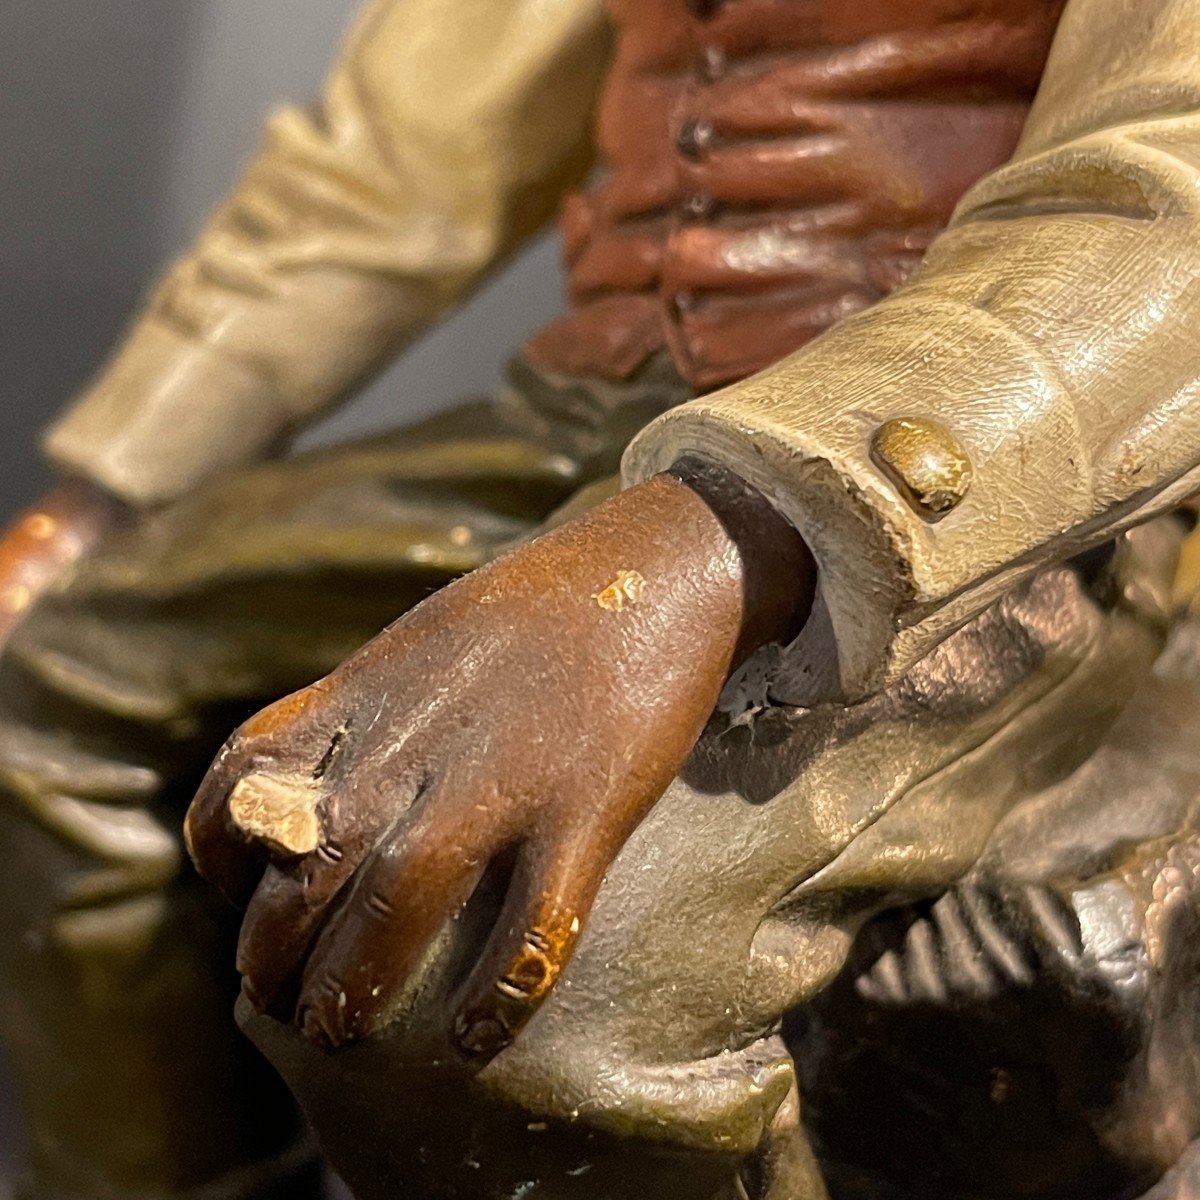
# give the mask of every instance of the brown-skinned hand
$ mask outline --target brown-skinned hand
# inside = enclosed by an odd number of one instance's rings
[[[756,646],[794,634],[811,603],[812,563],[796,533],[759,497],[730,475],[699,468],[687,481],[660,474],[443,589],[401,619],[324,679],[264,710],[238,729],[214,763],[187,817],[188,842],[200,871],[247,909],[238,951],[245,992],[258,1009],[295,1023],[311,1039],[332,1046],[370,1035],[386,1024],[389,1006],[437,934],[464,906],[492,863],[503,855],[513,874],[497,923],[447,1016],[461,1049],[487,1057],[507,1045],[544,999],[571,955],[609,863],[681,766],[698,738],[731,669]]]

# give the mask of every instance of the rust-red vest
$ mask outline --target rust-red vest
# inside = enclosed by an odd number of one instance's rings
[[[615,61],[602,100],[598,126],[601,181],[567,201],[561,225],[572,299],[569,313],[530,339],[525,352],[538,366],[575,375],[625,379],[659,348],[668,346],[683,377],[702,390],[746,376],[796,349],[840,318],[879,299],[905,278],[970,184],[1010,157],[1043,68],[1063,0],[608,0],[618,37]]]

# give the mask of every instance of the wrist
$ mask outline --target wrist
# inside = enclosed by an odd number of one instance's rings
[[[80,475],[65,475],[24,514],[24,522],[41,531],[45,540],[80,553],[91,547],[107,530],[133,523],[139,511],[131,504],[96,481]]]
[[[734,657],[735,667],[764,644],[791,642],[799,633],[811,611],[816,579],[816,565],[800,533],[764,496],[729,469],[695,458],[687,458],[675,464],[668,473],[688,486],[707,504],[736,548],[740,568],[743,603],[742,631]]]

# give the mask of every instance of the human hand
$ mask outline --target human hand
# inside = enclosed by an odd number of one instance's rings
[[[70,481],[62,484],[20,515],[0,538],[0,648],[4,645],[20,620],[71,565],[83,556],[107,529],[121,517],[124,508],[117,500],[93,485],[80,481]]]
[[[811,602],[811,561],[798,537],[759,496],[728,475],[693,486],[662,474],[445,588],[396,623],[323,680],[263,711],[236,731],[209,772],[187,817],[188,842],[199,869],[237,903],[249,903],[238,953],[247,995],[259,1009],[296,1022],[308,1037],[333,1046],[371,1034],[387,1024],[390,1005],[436,935],[463,907],[493,864],[511,874],[498,922],[454,1002],[456,1039],[469,1054],[491,1055],[507,1044],[543,1000],[571,955],[608,864],[681,765],[704,727],[730,669],[753,647],[794,632]]]

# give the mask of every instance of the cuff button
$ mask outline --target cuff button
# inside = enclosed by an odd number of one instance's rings
[[[938,520],[957,506],[968,492],[973,476],[973,469],[965,450],[952,434],[936,422],[919,418],[900,418],[887,421],[876,430],[871,442],[871,456],[901,492],[912,507],[926,520]]]

